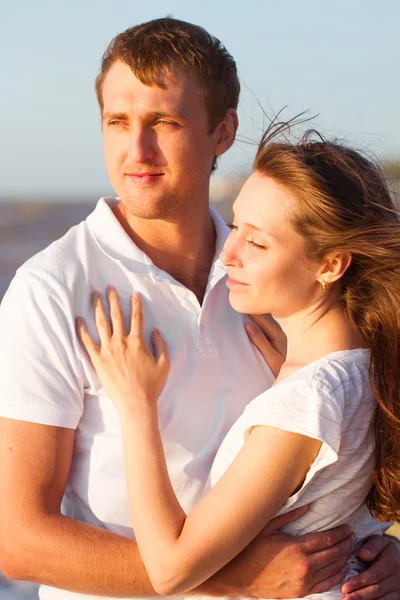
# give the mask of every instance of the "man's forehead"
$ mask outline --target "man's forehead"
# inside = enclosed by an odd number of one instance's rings
[[[153,113],[157,113],[161,115],[174,115],[183,119],[200,118],[200,114],[204,112],[204,119],[208,119],[208,114],[206,109],[202,92],[196,79],[187,74],[183,68],[175,67],[170,76],[164,74],[161,79],[162,87],[146,84],[139,80],[130,67],[121,61],[116,61],[112,66],[104,79],[102,91],[103,103],[103,113],[124,113],[129,114],[136,113],[147,118]]]
[[[117,60],[111,67],[104,79],[103,86],[103,93],[129,93],[129,91],[138,93],[140,91],[145,94],[162,97],[171,96],[179,97],[183,95],[192,94],[198,95],[201,90],[200,85],[196,77],[191,76],[184,68],[178,65],[173,65],[171,71],[163,70],[159,70],[154,74],[148,75],[141,77],[136,74],[131,67],[122,61]]]

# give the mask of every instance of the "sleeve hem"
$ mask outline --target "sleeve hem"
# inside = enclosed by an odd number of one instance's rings
[[[308,431],[304,428],[290,424],[286,426],[278,422],[273,424],[272,419],[264,419],[250,418],[246,423],[246,431],[251,427],[260,426],[268,426],[277,428],[285,431],[302,435],[321,441],[321,447],[317,456],[311,465],[299,490],[291,496],[288,499],[284,506],[286,508],[292,505],[303,493],[305,489],[321,470],[337,462],[339,455],[338,451],[331,442],[324,439],[321,433]]]
[[[70,429],[76,429],[79,423],[81,416],[80,414],[67,414],[57,410],[52,410],[47,407],[43,407],[31,405],[25,405],[21,406],[11,403],[6,403],[2,402],[0,408],[0,417],[46,425],[62,427]]]
[[[319,440],[329,446],[334,453],[338,456],[340,443],[340,435],[334,435],[334,432],[328,430],[334,425],[339,426],[336,422],[330,420],[326,420],[327,430],[324,435],[320,425],[312,427],[307,427],[305,423],[285,422],[284,414],[275,416],[274,414],[262,415],[258,413],[251,415],[250,413],[246,422],[246,429],[259,425],[263,425],[277,428],[289,432],[295,433]]]

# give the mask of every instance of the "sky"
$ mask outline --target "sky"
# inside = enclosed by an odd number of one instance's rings
[[[135,24],[167,15],[199,24],[221,40],[236,60],[242,87],[239,115],[240,122],[239,137],[251,140],[251,144],[238,141],[221,161],[215,177],[235,177],[250,171],[256,145],[266,124],[261,107],[270,116],[286,106],[283,115],[285,119],[305,110],[318,115],[312,125],[327,135],[341,138],[381,159],[389,158],[400,159],[400,78],[398,74],[400,59],[399,29],[400,19],[400,2],[396,0],[240,0],[153,0],[147,3],[128,0],[0,0],[0,200],[66,200],[76,201],[113,193],[104,166],[99,112],[93,86],[100,64],[101,56],[109,41],[118,33]]]

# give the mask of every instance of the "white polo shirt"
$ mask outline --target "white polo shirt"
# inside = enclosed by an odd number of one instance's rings
[[[152,330],[159,327],[168,344],[171,360],[171,369],[167,383],[159,398],[159,419],[171,481],[184,510],[189,511],[200,498],[216,452],[225,435],[249,402],[272,384],[273,376],[258,352],[249,342],[243,325],[247,318],[230,308],[225,280],[225,269],[218,257],[229,231],[221,217],[210,209],[217,234],[216,250],[202,307],[193,293],[156,266],[132,241],[122,228],[111,210],[118,201],[109,198],[100,200],[94,212],[84,221],[20,268],[2,302],[0,313],[0,380],[2,385],[0,416],[49,425],[76,429],[74,456],[64,503],[68,515],[128,537],[133,537],[129,516],[120,425],[116,409],[105,393],[76,336],[75,316],[84,316],[92,335],[96,335],[90,297],[92,290],[104,291],[108,284],[114,285],[119,293],[127,322],[131,292],[135,290],[141,293],[144,306],[145,335],[148,341]],[[39,597],[43,600],[84,600],[98,598],[42,586]]]

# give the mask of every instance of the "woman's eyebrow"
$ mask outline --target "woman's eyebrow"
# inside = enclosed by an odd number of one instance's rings
[[[251,223],[247,222],[245,222],[244,225],[254,230],[259,231],[271,237],[276,239],[276,236],[270,232]],[[231,208],[233,219],[235,218],[235,214],[232,206]]]

